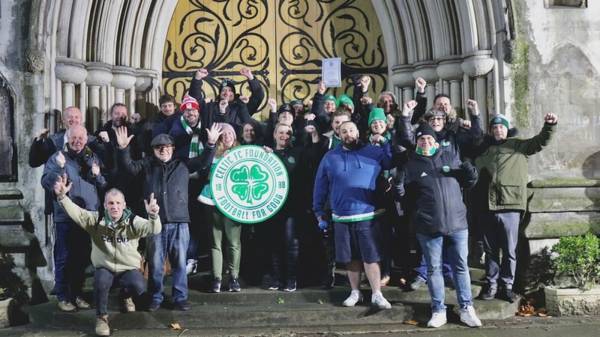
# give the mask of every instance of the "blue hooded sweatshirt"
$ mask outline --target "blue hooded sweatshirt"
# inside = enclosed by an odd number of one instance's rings
[[[376,187],[376,180],[382,169],[391,169],[391,147],[388,141],[383,147],[369,145],[362,145],[354,150],[345,149],[341,144],[325,154],[319,166],[316,178],[313,195],[313,209],[317,218],[325,213],[323,209],[328,199],[332,209],[332,220],[336,222],[353,222],[371,220],[375,215],[374,199]]]

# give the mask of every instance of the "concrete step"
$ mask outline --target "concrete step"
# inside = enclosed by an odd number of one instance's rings
[[[111,294],[109,305],[111,327],[122,330],[164,328],[175,322],[189,329],[209,329],[225,333],[230,329],[251,328],[280,329],[294,327],[307,329],[303,331],[319,331],[318,327],[327,327],[336,331],[352,330],[355,325],[371,326],[372,331],[377,331],[387,325],[397,325],[408,320],[426,322],[430,314],[429,296],[426,289],[410,292],[406,292],[396,288],[385,287],[383,293],[394,306],[391,310],[375,310],[365,303],[349,309],[339,305],[348,294],[348,289],[344,287],[336,287],[330,290],[325,290],[313,288],[303,289],[290,293],[252,288],[244,289],[239,293],[224,292],[219,294],[212,294],[191,290],[190,295],[191,310],[187,312],[173,311],[168,308],[168,304],[154,313],[140,312],[128,314],[118,313],[117,293]],[[95,323],[95,310],[86,310],[73,313],[64,313],[57,310],[56,301],[27,308],[32,326],[59,329],[87,330]],[[505,319],[513,316],[517,309],[517,305],[498,300],[488,301],[476,300],[474,304],[481,319]],[[453,290],[445,289],[450,318],[459,321],[451,312],[456,309],[456,298]],[[363,291],[368,303],[371,293]]]

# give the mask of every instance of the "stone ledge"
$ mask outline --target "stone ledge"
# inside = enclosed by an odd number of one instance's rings
[[[4,225],[0,227],[0,246],[2,249],[11,248],[25,248],[30,247],[32,241],[37,240],[34,234],[25,231],[21,225]]]
[[[22,193],[19,189],[14,188],[10,188],[8,189],[0,189],[0,200],[20,200],[24,198],[23,194]]]
[[[600,234],[600,212],[560,212],[558,213],[532,213],[530,221],[524,231],[525,237],[529,239],[537,239],[558,238],[564,236],[570,236],[581,235],[591,231],[596,234]]]
[[[529,203],[529,212],[533,213],[540,212],[562,212],[585,211],[600,211],[600,187],[546,187],[542,188],[528,188],[529,192],[533,195]]]
[[[24,209],[19,205],[12,205],[10,206],[4,206],[0,207],[0,223],[23,223],[25,220],[25,216]]]
[[[591,179],[581,178],[556,178],[554,179],[539,179],[531,181],[528,185],[530,187],[537,188],[560,187],[600,187],[600,181]]]

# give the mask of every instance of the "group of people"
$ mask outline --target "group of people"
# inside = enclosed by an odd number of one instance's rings
[[[253,234],[262,243],[256,272],[265,275],[265,288],[290,292],[297,290],[299,255],[308,238],[302,235],[308,229],[322,232],[322,242],[312,246],[323,250],[323,261],[315,261],[325,287],[334,286],[336,264],[345,264],[351,291],[343,306],[353,306],[364,300],[360,287],[363,269],[372,290],[371,304],[380,309],[392,308],[380,289],[390,281],[392,263],[401,244],[413,232],[423,255],[410,288],[415,289],[426,283],[432,299],[432,316],[426,325],[436,328],[446,323],[445,282],[456,288],[461,321],[470,327],[482,326],[473,307],[468,263],[469,237],[484,246],[487,285],[479,296],[485,300],[498,297],[512,302],[519,222],[526,208],[527,158],[547,145],[558,121],[553,113],[546,114],[541,133],[529,139],[520,139],[503,114],[491,117],[487,135],[483,130],[477,102],[468,99],[465,119],[458,116],[447,95],[437,94],[429,111],[423,78],[415,79],[416,98],[399,107],[393,92],[381,92],[376,103],[369,95],[370,78],[364,75],[356,79],[351,96],[333,97],[321,82],[310,104],[297,100],[278,105],[275,99],[268,98],[269,117],[264,122],[254,118],[266,94],[249,69],[239,71],[247,80],[251,97],[237,95],[232,80],[222,80],[217,98],[207,99],[202,92],[203,81],[209,74],[205,68],[194,73],[188,92],[177,109],[176,100],[167,94],[160,98],[160,114],[144,121],[129,115],[125,105],[118,103],[110,108],[110,120],[92,135],[82,125],[81,110],[71,106],[63,111],[64,130],[51,135],[43,129],[32,143],[29,159],[31,167],[45,166],[41,184],[46,191],[46,206],[55,223],[54,266],[56,294],[60,311],[72,311],[91,307],[81,295],[85,269],[90,259],[94,268],[94,298],[97,316],[96,334],[109,335],[107,297],[112,284],[120,285],[124,312],[136,311],[136,304],[155,312],[164,301],[165,260],[171,264],[173,309],[189,310],[187,275],[195,270],[201,243],[209,236],[212,271],[211,292],[241,291],[240,272],[244,226],[223,214],[216,206],[210,186],[211,171],[230,150],[241,145],[258,145],[280,158],[288,172],[290,186],[285,204],[275,216],[253,227]],[[148,265],[147,288],[139,270],[143,260],[138,239],[146,236],[144,251]]]

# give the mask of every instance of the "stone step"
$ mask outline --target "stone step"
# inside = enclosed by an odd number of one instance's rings
[[[128,314],[119,313],[116,293],[111,295],[109,303],[111,326],[120,330],[164,328],[175,322],[189,329],[204,328],[225,332],[229,329],[252,328],[266,328],[273,329],[295,327],[308,327],[327,326],[345,330],[357,325],[373,325],[373,332],[385,325],[396,325],[408,320],[426,322],[430,315],[429,296],[425,289],[412,292],[405,292],[399,289],[387,288],[383,292],[394,307],[390,310],[381,310],[373,309],[366,303],[350,308],[341,307],[340,303],[348,295],[348,288],[338,287],[331,290],[311,289],[302,289],[293,293],[275,292],[253,288],[245,289],[239,293],[229,293],[211,294],[190,290],[190,301],[193,310],[183,312],[170,310],[167,304],[155,312],[139,312]],[[65,313],[57,310],[56,301],[28,307],[31,324],[39,327],[86,330],[95,323],[95,310],[86,310],[73,313]],[[517,305],[498,300],[488,301],[475,300],[474,304],[481,319],[505,319],[513,316],[517,309]],[[454,291],[447,289],[446,294],[449,313],[456,309],[456,301]],[[364,291],[367,300],[369,292]],[[456,320],[456,315],[449,314]]]

